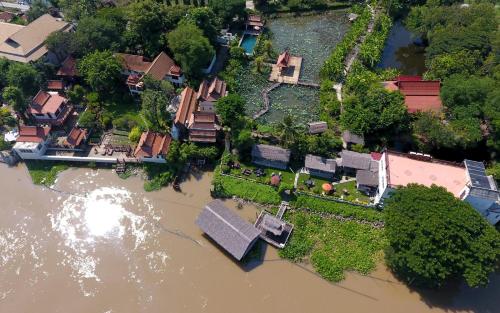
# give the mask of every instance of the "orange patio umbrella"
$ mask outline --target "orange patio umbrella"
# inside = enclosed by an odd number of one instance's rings
[[[328,183],[325,183],[322,185],[322,189],[326,192],[330,192],[333,188],[333,186],[332,185]]]

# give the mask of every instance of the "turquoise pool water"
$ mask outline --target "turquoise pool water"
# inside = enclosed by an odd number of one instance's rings
[[[246,54],[251,55],[253,54],[254,48],[256,44],[257,38],[257,36],[246,34],[245,34],[241,42],[240,46],[245,50]]]

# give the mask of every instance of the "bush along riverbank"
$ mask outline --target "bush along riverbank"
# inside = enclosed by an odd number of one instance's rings
[[[59,173],[69,168],[69,164],[46,161],[26,161],[26,165],[30,175],[34,184],[39,185],[48,186],[46,187],[52,186],[55,182]]]
[[[334,219],[323,218],[316,215],[304,212],[287,212],[286,219],[295,225],[293,233],[290,240],[285,248],[279,251],[279,256],[296,263],[310,263],[320,276],[329,281],[337,282],[343,280],[345,276],[345,271],[354,271],[366,275],[375,269],[376,265],[383,257],[383,250],[387,245],[384,230],[351,221],[341,221]]]

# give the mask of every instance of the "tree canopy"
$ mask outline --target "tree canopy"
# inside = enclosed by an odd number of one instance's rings
[[[386,217],[386,234],[390,245],[386,253],[387,265],[410,284],[434,287],[442,286],[451,279],[458,278],[463,278],[469,286],[474,287],[487,284],[488,280],[488,275],[494,271],[500,256],[500,237],[498,232],[476,211],[466,202],[461,201],[441,187],[433,186],[429,188],[421,185],[410,185],[396,191],[391,198],[386,201],[385,209]]]
[[[208,39],[204,36],[202,31],[194,24],[188,22],[184,22],[179,24],[177,28],[167,35],[170,50],[174,53],[174,58],[180,65],[184,72],[191,77],[200,77],[202,73],[201,71],[203,68],[207,68],[214,55],[214,49],[211,45]]]
[[[343,104],[343,112],[341,116],[341,124],[344,129],[348,129],[357,134],[371,134],[391,129],[396,130],[404,127],[408,117],[406,107],[404,104],[403,97],[400,93],[387,91],[381,86],[373,86],[367,91],[366,95],[357,95],[346,98]]]
[[[209,0],[209,7],[218,15],[221,20],[221,23],[225,24],[230,23],[235,16],[241,17],[245,16],[245,11],[246,5],[245,0]]]
[[[110,51],[96,51],[86,56],[77,64],[79,72],[84,78],[86,83],[90,85],[92,89],[99,92],[110,91],[116,86],[119,81],[122,68],[119,60],[117,60]]]
[[[168,123],[170,120],[170,115],[167,111],[167,107],[169,103],[169,99],[165,93],[159,90],[146,89],[141,95],[142,107],[142,113],[148,124],[151,129],[156,131],[160,131],[168,129]]]

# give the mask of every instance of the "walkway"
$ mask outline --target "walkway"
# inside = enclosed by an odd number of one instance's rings
[[[278,213],[276,215],[277,218],[281,220],[282,220],[283,216],[286,211],[286,210],[290,209],[290,206],[288,202],[286,201],[282,201],[279,208]]]
[[[260,117],[266,113],[268,112],[270,104],[269,93],[270,92],[278,87],[283,83],[279,82],[274,84],[273,85],[261,92],[263,98],[264,104],[264,108],[259,111],[255,114],[254,113],[253,118],[254,120]]]
[[[368,34],[372,33],[375,25],[376,15],[377,12],[371,7],[373,6],[367,5],[371,13],[371,18],[369,23],[367,29],[366,33],[358,39],[358,43],[356,45],[347,56],[344,62],[344,79],[349,73],[354,62],[357,58],[359,54],[361,45],[364,43]],[[343,81],[338,82],[334,83],[333,87],[336,91],[337,97],[341,104],[341,111],[343,110],[342,101],[342,95]]]

